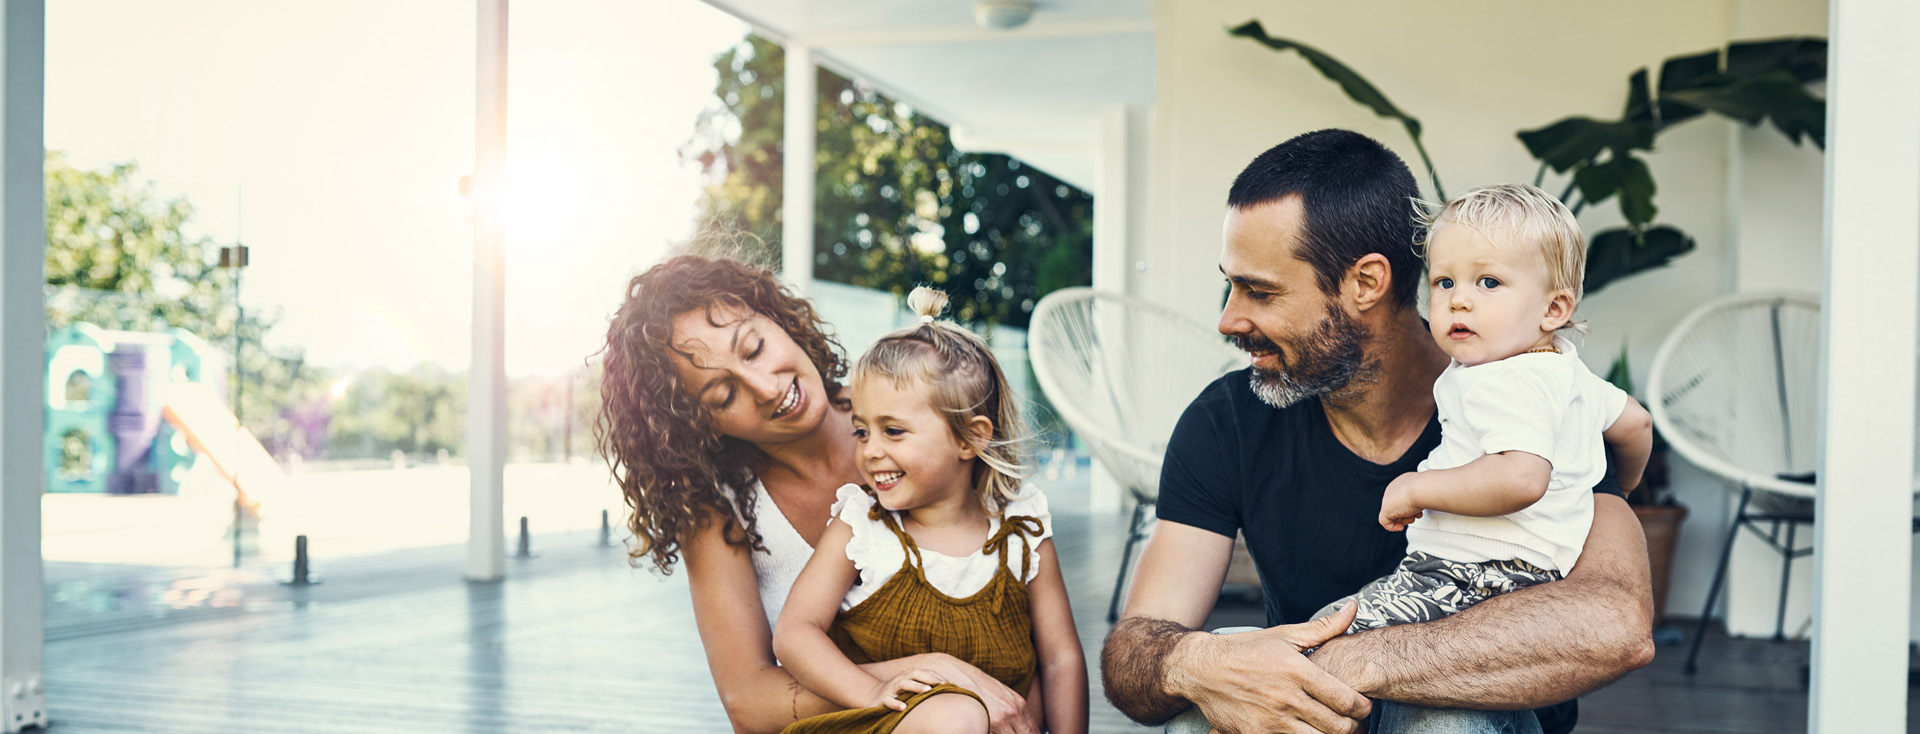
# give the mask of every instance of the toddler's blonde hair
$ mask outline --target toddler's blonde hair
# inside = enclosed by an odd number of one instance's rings
[[[921,285],[908,294],[908,306],[922,321],[916,326],[898,330],[881,337],[857,362],[850,377],[855,385],[869,379],[888,378],[896,387],[914,383],[926,387],[933,410],[944,416],[951,434],[974,450],[978,458],[972,476],[977,496],[996,514],[1018,493],[1025,474],[1022,451],[1024,439],[1019,407],[1004,373],[984,341],[955,322],[934,319],[948,303],[946,293]],[[984,437],[968,429],[968,422],[977,415],[992,422],[991,435]]]
[[[1586,243],[1580,227],[1569,209],[1555,197],[1536,187],[1525,184],[1502,184],[1474,189],[1447,202],[1436,213],[1425,207],[1417,208],[1417,216],[1425,232],[1418,244],[1423,260],[1428,256],[1434,233],[1445,224],[1460,224],[1473,228],[1497,245],[1507,242],[1536,247],[1545,259],[1551,289],[1571,292],[1576,307],[1582,298],[1585,267]]]

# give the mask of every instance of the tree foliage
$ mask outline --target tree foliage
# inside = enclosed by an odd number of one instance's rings
[[[1092,196],[1008,155],[962,153],[953,146],[948,127],[869,87],[823,68],[818,71],[814,277],[903,294],[922,282],[949,291],[957,320],[1025,326],[1035,301],[1051,290],[1090,282]],[[743,232],[747,260],[777,265],[781,221],[784,53],[776,43],[751,35],[716,58],[718,106],[702,114],[682,156],[701,165],[711,181],[702,198],[703,231],[695,244],[720,242],[738,256]]]
[[[72,167],[63,153],[51,150],[46,157],[46,321],[50,330],[81,320],[111,330],[158,331],[177,326],[206,340],[217,350],[232,356],[237,328],[240,345],[241,403],[237,411],[247,426],[277,453],[315,451],[299,440],[290,414],[320,398],[326,377],[307,364],[302,349],[267,350],[262,342],[278,317],[255,308],[240,319],[233,305],[233,274],[216,267],[218,247],[209,237],[189,235],[194,209],[186,199],[163,197],[132,161],[94,169]]]

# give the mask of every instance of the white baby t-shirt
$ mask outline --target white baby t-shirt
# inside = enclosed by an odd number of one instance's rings
[[[1429,510],[1407,529],[1408,549],[1463,563],[1519,559],[1549,571],[1568,572],[1578,559],[1593,520],[1592,489],[1606,474],[1603,434],[1626,408],[1627,394],[1590,372],[1566,339],[1553,340],[1560,352],[1528,353],[1469,367],[1454,361],[1435,382],[1434,394],[1442,431],[1441,443],[1417,469],[1421,471],[1456,468],[1488,454],[1517,450],[1546,458],[1552,465],[1550,482],[1543,499],[1518,512],[1496,517],[1470,517]]]
[[[899,538],[880,520],[870,518],[873,499],[857,485],[848,484],[838,490],[832,515],[849,525],[853,532],[846,549],[847,556],[859,570],[860,582],[848,590],[839,608],[843,611],[850,609],[873,594],[899,571],[907,559],[906,551]],[[990,582],[999,569],[999,554],[976,550],[968,556],[957,557],[922,548],[920,554],[926,578],[940,592],[953,598],[965,598],[978,592]],[[1028,516],[1038,519],[1042,528],[1039,538],[1016,533],[1026,539],[1026,544],[1009,537],[1007,565],[1017,574],[1020,570],[1024,548],[1032,548],[1032,558],[1022,582],[1030,582],[1038,574],[1040,542],[1052,536],[1051,517],[1044,494],[1036,488],[1026,486],[1004,509],[1002,517]],[[987,539],[1000,531],[1000,518],[991,518]]]

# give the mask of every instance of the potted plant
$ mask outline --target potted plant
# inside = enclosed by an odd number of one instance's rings
[[[1640,486],[1626,496],[1629,503],[1642,525],[1648,549],[1655,614],[1665,609],[1681,526],[1688,514],[1688,508],[1677,502],[1669,484],[1668,458],[1669,448],[1656,427],[1653,432],[1652,447]],[[1627,351],[1625,345],[1609,369],[1606,380],[1631,395],[1636,392],[1630,369]]]

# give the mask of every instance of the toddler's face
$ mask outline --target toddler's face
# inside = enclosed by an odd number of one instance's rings
[[[1447,222],[1436,228],[1429,245],[1429,326],[1439,346],[1455,360],[1469,366],[1502,359],[1552,344],[1553,333],[1571,314],[1554,314],[1554,295],[1543,254],[1531,244],[1509,241],[1498,232],[1491,233],[1503,241],[1495,242],[1473,227]]]
[[[890,511],[902,511],[937,503],[964,501],[971,491],[972,449],[953,434],[945,418],[932,407],[926,386],[915,383],[897,385],[887,378],[858,379],[852,389],[853,421],[861,473],[875,491],[877,502]]]

